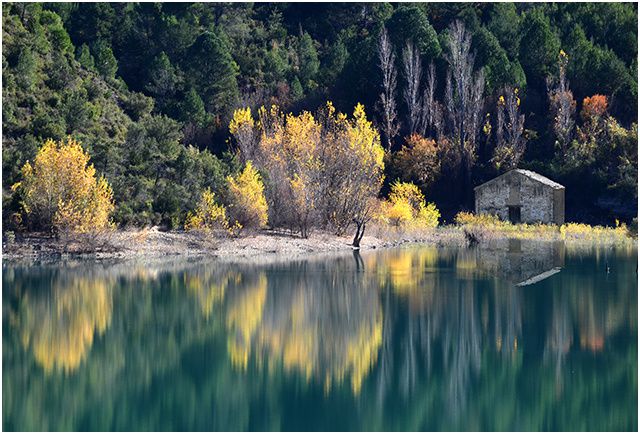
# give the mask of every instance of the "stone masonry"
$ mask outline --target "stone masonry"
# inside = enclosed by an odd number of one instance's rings
[[[515,223],[551,223],[560,224],[564,223],[565,205],[565,187],[541,175],[531,171],[520,169],[516,169],[505,173],[475,188],[475,208],[476,214],[493,214],[504,220],[509,220]]]

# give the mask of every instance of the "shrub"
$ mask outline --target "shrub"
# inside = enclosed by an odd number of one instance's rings
[[[258,229],[263,227],[267,224],[268,207],[264,192],[264,185],[259,174],[250,161],[249,161],[242,172],[236,177],[229,176],[227,179],[231,203],[229,209],[232,219],[236,221],[236,227],[243,228]]]
[[[440,212],[433,203],[426,203],[424,196],[418,187],[412,183],[405,183],[396,181],[391,186],[391,191],[389,195],[389,199],[383,203],[381,210],[381,220],[396,227],[403,226],[418,229],[432,228],[437,227],[440,216]]]
[[[520,239],[553,240],[563,240],[573,242],[589,242],[618,244],[627,242],[631,240],[627,226],[623,223],[617,222],[615,227],[592,226],[587,224],[577,223],[566,223],[560,226],[554,224],[528,223],[513,224],[507,221],[500,220],[497,216],[486,214],[477,215],[466,212],[460,212],[455,217],[455,222],[467,234],[471,234],[477,239],[483,239],[497,236]]]
[[[227,212],[226,207],[215,202],[215,195],[208,187],[202,194],[196,209],[194,212],[188,212],[184,226],[186,231],[201,231],[209,234],[213,230],[230,230],[229,224],[227,218]]]
[[[23,181],[14,185],[13,189],[20,192],[23,198],[22,208],[34,226],[46,229],[52,228],[60,232],[89,233],[111,228],[110,214],[114,211],[113,195],[111,187],[104,177],[96,178],[94,166],[88,164],[90,158],[78,142],[68,137],[66,142],[57,143],[52,140],[47,140],[36,156],[33,165],[28,161],[22,169]]]
[[[476,215],[475,213],[460,211],[454,218],[454,222],[458,225],[462,226],[467,225],[497,226],[504,224],[505,222],[499,219],[496,215],[488,214],[480,214]]]

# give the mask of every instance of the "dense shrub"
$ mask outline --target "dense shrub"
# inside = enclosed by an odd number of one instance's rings
[[[229,226],[226,208],[222,205],[217,203],[215,199],[215,195],[211,190],[207,188],[202,193],[196,208],[193,212],[188,212],[184,226],[186,231],[200,231],[208,234],[215,230],[229,230]]]
[[[423,229],[434,228],[438,226],[440,216],[440,212],[433,203],[426,203],[425,197],[417,186],[411,183],[405,183],[396,181],[391,186],[391,191],[387,200],[383,202],[379,219],[383,222],[396,227],[403,227],[413,229]]]

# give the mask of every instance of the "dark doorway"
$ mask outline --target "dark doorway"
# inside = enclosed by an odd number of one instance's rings
[[[521,221],[521,206],[508,206],[509,214],[509,221],[512,223],[520,223]]]

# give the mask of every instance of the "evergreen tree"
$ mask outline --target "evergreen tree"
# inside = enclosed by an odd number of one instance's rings
[[[545,77],[554,72],[554,68],[560,48],[560,41],[557,35],[552,31],[548,17],[544,13],[541,8],[534,8],[524,16],[520,29],[521,40],[520,47],[520,61],[524,70],[527,75],[529,84],[535,82],[537,86],[542,87],[544,86]]]
[[[216,32],[206,32],[200,36],[188,50],[189,80],[191,84],[200,94],[208,111],[218,115],[224,115],[229,113],[239,97],[237,78],[239,71],[226,43]]]
[[[95,59],[95,65],[98,72],[106,79],[114,79],[118,68],[117,61],[108,42],[104,40],[100,40],[93,46],[93,52]]]
[[[319,70],[320,64],[317,51],[312,38],[308,33],[304,32],[299,39],[298,55],[299,63],[299,78],[302,84],[307,91],[313,91],[317,86],[317,75]]]
[[[77,54],[76,56],[79,63],[85,68],[91,70],[95,69],[95,62],[94,58],[90,52],[89,48],[87,44],[82,44],[77,50]]]

